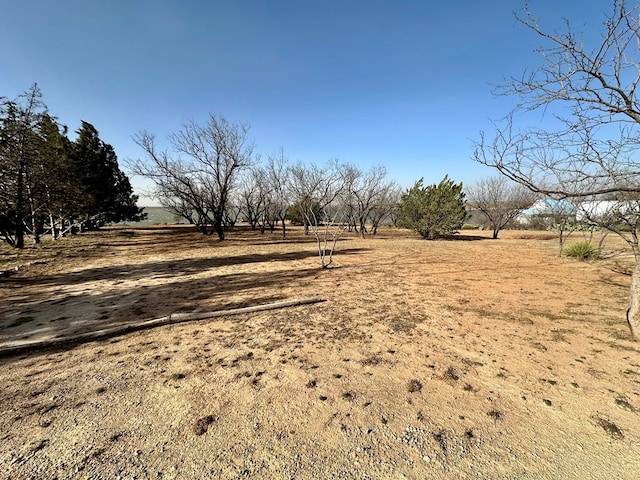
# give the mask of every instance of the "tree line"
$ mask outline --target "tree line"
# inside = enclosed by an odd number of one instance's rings
[[[312,227],[328,223],[339,223],[347,226],[361,235],[368,233],[375,234],[381,222],[396,215],[401,189],[395,181],[388,179],[386,169],[379,165],[366,170],[337,160],[331,160],[322,165],[290,161],[282,151],[263,159],[254,153],[254,146],[248,136],[249,126],[243,123],[233,123],[223,117],[212,114],[203,126],[190,121],[167,139],[172,149],[159,150],[154,135],[144,131],[137,134],[135,140],[146,154],[144,158],[130,161],[128,167],[133,173],[152,180],[153,186],[150,195],[157,199],[163,207],[193,224],[204,234],[215,234],[222,240],[227,232],[240,219],[249,223],[252,228],[273,232],[278,228],[286,239],[287,220],[304,225],[305,233]]]
[[[15,100],[0,98],[0,238],[10,245],[23,249],[27,237],[38,243],[44,233],[48,233],[55,239],[77,229],[92,229],[105,222],[140,219],[144,214],[136,205],[137,200],[128,178],[119,168],[116,154],[112,146],[102,141],[96,128],[88,122],[82,121],[75,141],[68,139],[66,127],[59,125],[55,117],[48,113],[39,88],[35,84]]]
[[[352,231],[362,236],[369,234],[375,235],[382,221],[414,230],[425,238],[430,239],[451,235],[461,228],[467,216],[466,201],[462,183],[456,183],[446,176],[440,183],[426,186],[421,179],[404,192],[398,183],[388,178],[384,166],[373,166],[367,169],[333,159],[323,164],[291,162],[282,151],[263,159],[254,153],[254,146],[249,137],[249,125],[242,123],[234,123],[221,116],[211,114],[206,124],[189,122],[167,138],[169,148],[160,149],[154,134],[141,130],[134,139],[146,154],[143,158],[128,161],[128,170],[153,181],[149,195],[159,201],[162,207],[193,224],[203,234],[216,234],[221,241],[239,220],[247,222],[252,228],[273,233],[278,228],[286,239],[287,221],[303,225],[305,234],[311,231],[317,234],[321,226],[334,226]],[[531,195],[513,201],[513,189],[503,188],[494,191],[493,204],[484,203],[484,211],[492,223],[495,234],[521,211],[534,203]],[[496,219],[490,215],[497,207],[504,214]],[[481,203],[482,198],[474,193],[475,203]]]
[[[283,151],[265,158],[255,154],[247,124],[230,122],[222,116],[211,115],[205,125],[189,122],[168,138],[170,149],[160,150],[152,133],[141,131],[133,138],[146,154],[142,159],[128,160],[127,165],[131,173],[151,179],[153,186],[151,193],[165,209],[195,225],[202,234],[216,234],[221,241],[240,219],[261,232],[280,230],[286,239],[288,221],[303,225],[306,234],[324,225],[339,225],[362,236],[376,233],[383,222],[412,229],[428,239],[454,234],[466,219],[465,196],[461,186],[446,177],[438,184],[424,186],[422,179],[405,191],[393,180],[389,179],[384,166],[373,166],[367,169],[333,159],[322,165],[289,161]],[[110,222],[141,220],[146,214],[137,206],[129,178],[120,168],[114,148],[100,139],[97,128],[83,120],[74,141],[69,139],[66,131],[48,111],[37,84],[14,100],[2,99],[0,108],[0,237],[8,244],[22,249],[27,237],[38,243],[43,234],[50,234],[53,239],[78,230],[93,229]],[[507,198],[499,197],[496,202],[504,207]]]

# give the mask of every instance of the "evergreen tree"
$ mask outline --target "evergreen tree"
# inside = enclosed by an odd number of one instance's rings
[[[112,147],[100,140],[97,130],[87,122],[82,122],[77,141],[72,143],[66,136],[66,128],[61,129],[56,119],[48,114],[38,87],[34,84],[30,89],[13,101],[0,98],[0,239],[18,248],[24,248],[25,235],[38,242],[47,224],[54,239],[69,225],[77,221],[89,228],[97,226],[101,223],[124,220],[135,220],[145,217],[136,205],[137,197],[132,194],[132,188],[128,178],[119,168],[116,154]]]
[[[136,206],[137,196],[133,195],[133,191],[128,178],[119,168],[116,154],[112,146],[103,142],[99,137],[97,129],[88,122],[82,121],[81,128],[77,131],[78,137],[72,148],[72,162],[76,173],[79,193],[79,201],[76,212],[82,219],[83,225],[88,229],[94,228],[105,222],[115,222],[123,220],[137,220],[143,216],[142,211]]]
[[[22,249],[28,224],[33,224],[32,217],[39,207],[36,203],[36,196],[39,190],[38,180],[40,176],[37,168],[40,139],[38,135],[38,124],[46,110],[39,87],[35,84],[15,101],[5,100],[0,106],[0,235],[5,242]]]
[[[61,127],[54,118],[48,115],[44,115],[41,120],[39,129],[42,141],[40,150],[43,190],[44,196],[42,214],[42,224],[48,224],[53,239],[57,238],[64,231],[69,221],[70,214],[79,202],[80,194],[71,157],[72,143],[66,136],[67,131],[66,127]]]
[[[423,186],[423,178],[416,182],[412,188],[402,195],[399,213],[399,225],[414,230],[426,239],[433,239],[454,234],[461,228],[467,216],[465,205],[465,195],[462,189],[462,183],[456,184],[446,176],[438,185]]]

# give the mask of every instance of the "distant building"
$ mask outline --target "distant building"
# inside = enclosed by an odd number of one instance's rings
[[[547,198],[537,201],[529,208],[520,213],[514,220],[514,223],[524,226],[548,226],[568,217],[575,218],[576,212],[575,206],[569,200],[558,200]]]
[[[618,222],[623,219],[632,219],[640,216],[640,201],[632,201],[624,202],[612,200],[601,200],[599,201],[589,201],[581,202],[578,207],[576,213],[576,220],[589,223],[597,223]]]

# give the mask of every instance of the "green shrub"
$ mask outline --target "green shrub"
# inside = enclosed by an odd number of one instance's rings
[[[589,241],[582,241],[571,244],[566,247],[564,252],[566,256],[578,259],[579,260],[590,260],[599,258],[600,253],[598,248],[594,244]]]
[[[423,186],[423,178],[416,182],[414,186],[402,195],[398,214],[399,226],[414,230],[424,238],[429,240],[452,235],[462,227],[467,216],[465,205],[465,195],[462,184],[456,184],[447,176],[438,184]]]

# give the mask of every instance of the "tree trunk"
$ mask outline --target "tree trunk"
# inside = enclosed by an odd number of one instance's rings
[[[362,239],[364,239],[367,232],[366,225],[366,221],[365,219],[361,219],[359,220],[360,226],[360,234]]]
[[[225,236],[223,224],[223,219],[219,216],[218,216],[214,219],[214,223],[213,228],[214,230],[217,234],[220,241],[224,240]]]
[[[57,239],[57,234],[55,226],[55,222],[52,214],[50,212],[49,214],[49,217],[50,233],[53,241]]]
[[[632,276],[630,295],[629,308],[627,312],[627,320],[633,336],[636,340],[640,340],[640,263],[637,263]]]

